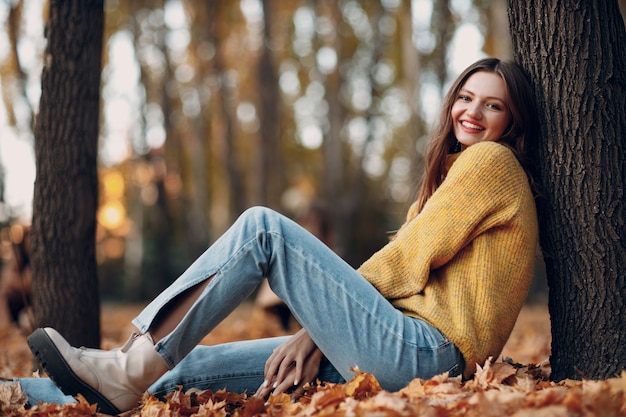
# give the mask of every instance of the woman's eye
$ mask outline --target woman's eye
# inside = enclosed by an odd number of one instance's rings
[[[471,100],[469,96],[465,95],[459,95],[459,98],[458,99],[462,101],[469,102]]]
[[[498,104],[490,103],[486,105],[488,106],[487,107],[494,110],[501,110],[501,108]]]

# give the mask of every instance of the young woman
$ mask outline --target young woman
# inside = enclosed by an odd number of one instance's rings
[[[339,382],[352,378],[351,367],[374,374],[383,388],[394,392],[416,377],[425,378],[444,372],[471,378],[477,365],[499,354],[509,336],[524,301],[531,280],[538,233],[535,205],[525,161],[525,146],[535,139],[537,120],[531,90],[521,70],[514,63],[485,58],[468,67],[454,83],[444,101],[440,121],[428,152],[426,171],[418,197],[395,237],[356,271],[299,225],[266,208],[249,208],[190,268],[141,312],[132,322],[139,330],[123,347],[109,351],[71,347],[54,328],[37,329],[28,339],[32,351],[64,394],[81,395],[110,415],[134,407],[146,389],[158,395],[179,386],[246,391],[261,397],[290,390],[295,398],[302,393],[304,383],[316,380]],[[252,292],[265,276],[276,294],[286,303],[303,329],[291,337],[247,341],[214,346],[195,345]]]

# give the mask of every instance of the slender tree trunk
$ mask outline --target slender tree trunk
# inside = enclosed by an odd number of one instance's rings
[[[349,209],[346,204],[345,186],[346,182],[345,156],[341,136],[341,130],[346,112],[340,99],[341,75],[339,70],[342,58],[342,42],[341,37],[337,36],[332,44],[339,60],[335,70],[326,75],[325,86],[325,98],[328,104],[328,132],[324,134],[323,151],[324,168],[323,175],[323,194],[332,205],[330,214],[333,227],[333,250],[345,259],[350,250],[349,243],[352,230],[351,221],[346,221]],[[323,8],[328,8],[329,18],[338,26],[342,18],[339,3],[332,2],[322,2],[315,4],[318,13]]]
[[[509,30],[507,16],[507,0],[493,0],[488,2],[486,10],[481,11],[486,14],[485,25],[485,42],[483,49],[487,55],[504,59],[511,59],[513,54]]]
[[[28,81],[26,72],[23,70],[18,49],[19,34],[22,29],[22,19],[24,8],[23,2],[17,3],[12,2],[7,19],[7,32],[10,45],[12,68],[13,76],[16,78],[22,98],[21,103],[27,110],[26,121],[22,120],[19,121],[15,120],[15,112],[11,109],[8,111],[11,122],[18,126],[25,127],[32,129],[33,110],[27,97],[27,83]]]
[[[35,181],[32,238],[33,305],[36,326],[55,326],[73,345],[100,346],[99,297],[95,255],[95,234],[98,184],[97,171],[97,156],[100,78],[103,28],[103,0],[67,0],[50,2],[49,17],[46,28],[48,43],[45,54],[42,76],[42,93],[35,131],[35,143],[37,176]]]
[[[209,185],[211,157],[211,138],[210,131],[212,114],[210,110],[209,100],[203,100],[204,94],[203,90],[210,70],[205,59],[198,55],[203,45],[210,37],[208,24],[212,18],[208,5],[204,3],[197,3],[190,1],[189,5],[194,7],[195,12],[191,17],[191,28],[192,38],[187,50],[191,57],[190,61],[194,64],[195,75],[194,80],[200,99],[201,110],[193,119],[193,123],[187,125],[184,157],[188,162],[188,167],[180,166],[187,175],[183,175],[183,181],[185,185],[185,206],[189,208],[185,221],[189,259],[190,263],[205,250],[209,241],[209,214],[210,189]]]
[[[409,136],[407,153],[411,155],[412,167],[412,172],[420,172],[423,168],[423,157],[417,152],[416,141],[426,134],[421,118],[422,111],[420,97],[421,86],[420,79],[422,71],[422,65],[420,56],[413,42],[412,4],[405,3],[401,12],[400,21],[401,26],[399,42],[402,46],[401,51],[401,76],[404,84],[404,88],[411,111],[411,117],[409,125]]]
[[[219,81],[218,97],[220,122],[224,144],[224,153],[223,158],[226,169],[226,176],[225,180],[228,184],[228,188],[231,219],[228,224],[246,209],[246,191],[242,171],[236,155],[236,130],[233,118],[232,105],[234,94],[226,79],[227,75],[227,68],[221,47],[228,33],[227,27],[220,19],[227,17],[227,3],[217,2],[207,2],[210,17],[209,26],[209,41],[214,47],[216,52],[212,60],[215,75]]]
[[[177,130],[173,118],[169,116],[176,110],[168,90],[168,85],[174,77],[171,61],[168,54],[163,54],[164,62],[163,69],[165,76],[159,80],[160,103],[164,116],[163,124],[166,140],[161,151],[156,150],[152,151],[149,160],[152,167],[154,185],[156,189],[156,199],[153,205],[149,206],[147,215],[148,220],[144,225],[144,235],[148,245],[153,245],[150,251],[154,258],[150,260],[149,265],[142,266],[142,285],[140,289],[141,299],[151,299],[157,295],[170,284],[174,276],[172,269],[172,249],[176,226],[173,206],[168,198],[166,185],[168,168],[175,165],[180,147],[180,134]],[[158,44],[160,48],[165,49],[166,27],[160,27],[159,32],[163,31],[158,37]],[[146,236],[145,230],[149,230],[149,236]]]
[[[282,162],[281,158],[282,152],[280,144],[280,104],[281,100],[278,88],[278,76],[271,47],[272,37],[272,15],[275,2],[268,0],[263,0],[264,28],[264,45],[258,65],[260,130],[259,137],[257,177],[255,187],[255,204],[267,205],[275,208],[279,206],[281,194],[284,189],[284,182],[282,176]]]
[[[550,289],[549,306],[552,323],[552,377],[557,380],[568,378],[606,378],[621,372],[626,366],[626,183],[626,35],[616,0],[588,2],[527,0],[509,2],[509,17],[515,57],[528,72],[533,83],[540,111],[541,140],[535,154],[545,198],[539,200],[541,239]]]
[[[448,73],[447,69],[449,44],[456,29],[450,9],[450,0],[434,0],[431,22],[432,31],[434,32],[437,47],[434,49],[432,58],[434,71],[438,79],[441,93],[443,95],[445,91],[445,85]]]

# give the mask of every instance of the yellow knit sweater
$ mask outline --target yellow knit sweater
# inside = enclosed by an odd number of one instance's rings
[[[482,365],[489,356],[497,358],[509,336],[525,299],[533,273],[534,257],[538,236],[538,226],[535,204],[526,174],[510,149],[496,142],[483,142],[471,146],[462,152],[452,164],[444,181],[427,202],[420,213],[416,214],[415,204],[410,208],[406,221],[397,233],[396,237],[361,266],[358,271],[404,314],[422,319],[439,329],[461,350],[466,363],[464,377],[471,378],[478,364]]]

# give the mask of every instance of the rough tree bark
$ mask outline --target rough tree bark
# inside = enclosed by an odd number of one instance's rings
[[[40,108],[35,127],[36,177],[34,191],[32,241],[33,307],[36,327],[54,326],[74,345],[100,346],[99,296],[95,254],[95,235],[98,186],[97,171],[97,154],[100,80],[103,28],[103,0],[67,0],[63,1],[51,1],[46,29],[48,43],[45,51]]]
[[[535,153],[539,178],[546,197],[539,200],[541,239],[550,291],[549,306],[552,324],[552,378],[556,380],[567,378],[603,379],[621,372],[626,366],[626,200],[625,193],[626,171],[626,37],[623,21],[616,0],[588,1],[509,1],[509,20],[515,58],[527,71],[533,83],[540,113],[541,138]]]

